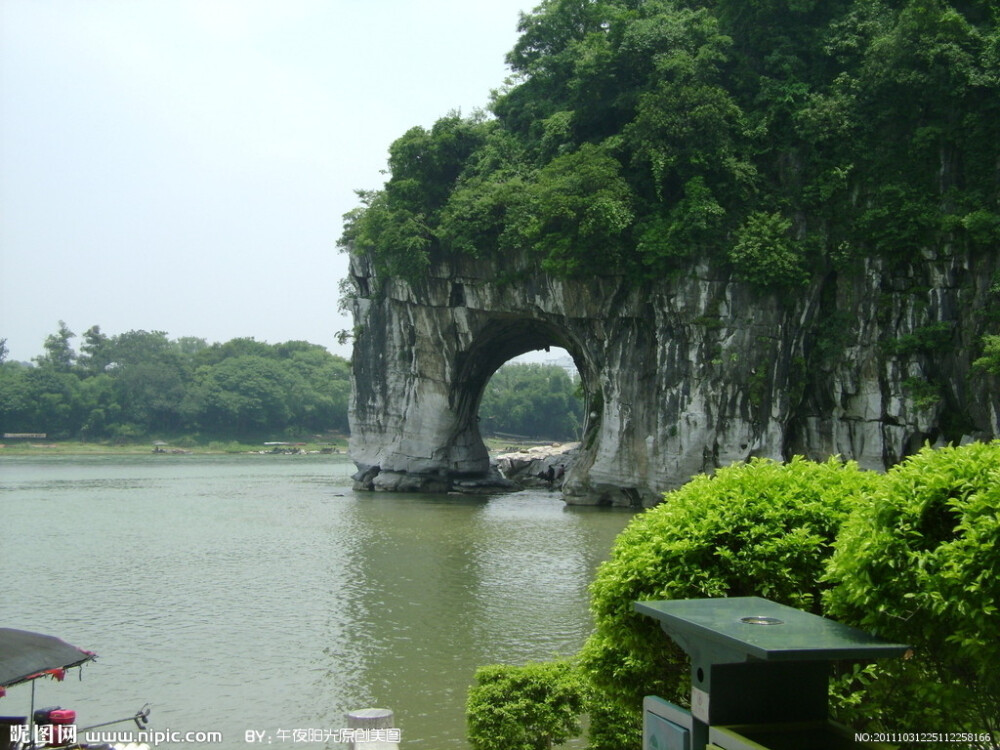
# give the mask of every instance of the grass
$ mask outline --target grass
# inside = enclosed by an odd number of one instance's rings
[[[282,437],[266,438],[251,441],[212,438],[190,435],[180,435],[166,438],[152,437],[122,441],[103,440],[99,441],[37,439],[19,440],[6,439],[0,442],[0,455],[84,455],[93,454],[136,455],[153,453],[156,443],[163,443],[159,447],[166,452],[187,452],[199,454],[227,454],[259,452],[272,450],[276,446],[266,446],[264,442],[279,441],[289,443],[276,448],[301,449],[312,453],[331,448],[340,453],[347,452],[347,438],[342,435],[314,436],[287,439]]]

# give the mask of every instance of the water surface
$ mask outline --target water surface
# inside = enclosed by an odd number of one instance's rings
[[[0,456],[0,625],[51,633],[101,655],[63,683],[38,680],[36,704],[76,708],[79,726],[129,714],[145,702],[153,704],[151,728],[224,733],[222,748],[244,748],[247,730],[265,731],[276,745],[322,748],[324,743],[282,742],[279,730],[341,728],[345,711],[378,705],[393,708],[406,748],[464,749],[464,701],[475,667],[490,663],[519,663],[575,653],[590,630],[586,588],[630,514],[622,511],[568,508],[553,493],[534,491],[488,497],[353,493],[349,478],[355,467],[343,456]],[[0,701],[0,715],[25,714],[30,702],[30,687],[18,686]]]

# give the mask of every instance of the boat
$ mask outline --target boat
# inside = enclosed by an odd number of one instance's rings
[[[51,678],[62,682],[68,670],[80,668],[98,657],[94,652],[79,648],[51,635],[9,628],[0,628],[0,700],[8,695],[8,688],[25,683],[31,684],[31,707],[28,715],[0,715],[0,750],[35,750],[41,747],[95,750],[143,750],[150,745],[139,742],[86,744],[82,742],[91,730],[133,721],[138,731],[135,736],[141,739],[146,733],[150,710],[149,703],[129,716],[80,728],[76,724],[76,711],[58,706],[35,709],[35,683],[38,679]],[[4,704],[0,701],[0,713],[6,713]]]

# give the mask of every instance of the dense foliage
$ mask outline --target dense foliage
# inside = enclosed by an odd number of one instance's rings
[[[591,591],[591,606],[595,619],[595,630],[582,651],[582,665],[600,693],[600,702],[618,706],[616,719],[631,718],[611,732],[592,716],[591,726],[613,739],[610,747],[639,746],[638,714],[643,696],[651,693],[682,704],[688,701],[689,679],[686,655],[661,632],[655,620],[633,612],[633,601],[732,596],[760,596],[816,613],[820,611],[823,591],[829,586],[820,582],[837,533],[857,497],[873,488],[876,476],[834,459],[820,465],[797,458],[785,465],[762,459],[721,469],[713,476],[700,475],[676,491],[666,494],[661,504],[637,517],[616,540],[610,559],[601,566]]]
[[[347,215],[341,245],[372,256],[380,273],[414,277],[440,253],[525,253],[547,270],[564,275],[617,271],[637,278],[658,275],[706,257],[729,266],[736,276],[768,289],[796,287],[812,272],[873,254],[904,260],[925,248],[996,247],[1000,234],[996,166],[1000,153],[1000,13],[987,0],[545,0],[520,20],[520,39],[507,57],[514,76],[491,99],[492,116],[448,114],[429,129],[414,127],[391,145],[388,180],[382,190],[361,194],[362,205]]]
[[[583,419],[583,402],[580,396],[579,386],[561,366],[553,365],[515,363],[503,366],[491,378],[484,391],[479,411],[480,424],[483,434],[568,440],[578,439]]]
[[[994,733],[995,742],[981,747],[1000,747],[1000,677],[995,666],[1000,662],[1000,442],[937,450],[925,449],[892,469],[846,523],[830,565],[828,610],[834,617],[915,647],[913,659],[900,663],[883,663],[867,688],[868,702],[880,704],[885,717],[879,729],[937,722],[969,731]]]
[[[78,353],[72,346],[73,333],[62,322],[58,332],[46,338],[44,354],[31,365],[0,360],[0,433],[45,433],[55,438],[129,438],[154,434],[195,433],[224,437],[267,435],[288,437],[331,430],[346,431],[350,380],[350,364],[321,346],[299,341],[270,345],[247,337],[210,345],[198,338],[168,339],[164,332],[133,331],[108,337],[95,325],[85,333]]]
[[[912,646],[912,657],[865,666],[841,664],[832,684],[831,705],[836,717],[860,730],[897,732],[904,726],[936,725],[978,736],[964,746],[992,750],[1000,749],[1000,681],[995,670],[1000,647],[1000,441],[920,452],[883,474],[861,471],[853,464],[815,463],[797,458],[785,465],[759,460],[722,469],[713,477],[701,476],[663,498],[665,502],[635,518],[616,541],[610,559],[601,566],[591,591],[595,630],[580,654],[580,667],[589,684],[590,747],[596,750],[640,747],[642,696],[652,693],[686,705],[689,691],[687,657],[662,633],[654,619],[633,612],[634,600],[757,595],[827,616]]]
[[[473,750],[546,750],[579,734],[581,730],[579,719],[585,701],[585,683],[573,665],[563,662],[531,663],[521,666],[495,665],[482,667],[475,673],[475,684],[469,691],[467,705],[468,739]]]

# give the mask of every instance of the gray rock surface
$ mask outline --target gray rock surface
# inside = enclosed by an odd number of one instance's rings
[[[798,453],[817,460],[836,454],[871,469],[884,469],[927,443],[992,438],[1000,432],[1000,400],[996,379],[972,370],[983,334],[995,332],[1000,303],[991,287],[1000,267],[997,254],[954,252],[919,256],[906,265],[871,258],[852,271],[818,273],[807,288],[784,294],[765,294],[729,277],[725,271],[702,264],[674,277],[638,285],[613,275],[585,280],[561,280],[533,270],[522,258],[437,262],[418,283],[377,278],[365,257],[352,256],[354,341],[351,446],[358,488],[393,491],[431,491],[503,488],[505,481],[492,467],[476,419],[483,388],[497,368],[516,355],[553,345],[569,350],[584,382],[588,416],[578,457],[561,484],[566,502],[585,504],[649,505],[696,474],[757,456],[782,460]]]
[[[500,453],[496,458],[496,465],[501,475],[519,488],[529,487],[555,489],[561,488],[567,474],[572,468],[579,454],[579,443],[565,443],[531,447],[523,450]]]

